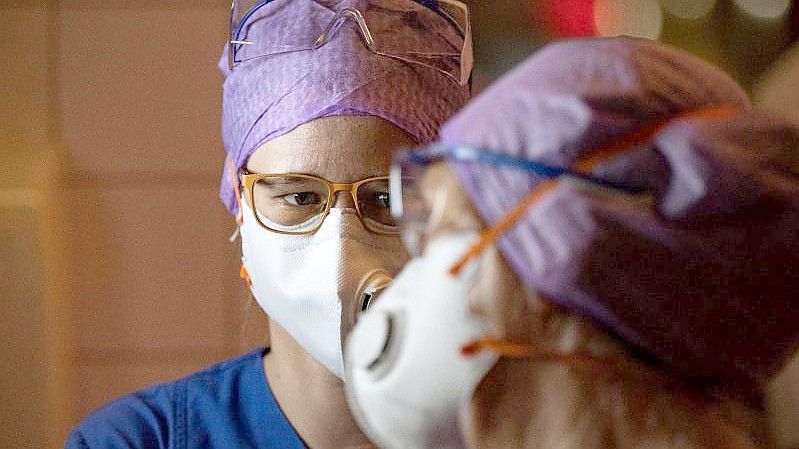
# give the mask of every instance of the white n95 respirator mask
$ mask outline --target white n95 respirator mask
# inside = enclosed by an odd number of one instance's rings
[[[370,309],[361,315],[345,346],[346,385],[348,398],[356,419],[373,442],[382,448],[464,448],[458,423],[459,412],[469,401],[479,383],[499,357],[494,353],[485,351],[469,356],[462,355],[461,348],[490,333],[487,326],[470,312],[468,295],[479,273],[479,258],[471,262],[455,277],[447,272],[477,239],[477,234],[461,234],[437,238],[429,243],[423,256],[412,260]]]
[[[331,208],[320,228],[311,235],[283,235],[267,230],[258,224],[248,203],[241,201],[243,223],[240,228],[242,241],[242,258],[251,282],[251,290],[256,300],[268,316],[283,328],[315,359],[341,379],[343,375],[342,335],[347,335],[363,305],[358,291],[366,279],[373,278],[375,273],[396,274],[408,257],[398,237],[374,234],[364,228],[354,210]]]

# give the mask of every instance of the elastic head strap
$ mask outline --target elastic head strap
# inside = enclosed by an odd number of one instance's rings
[[[525,359],[543,363],[555,363],[565,365],[588,372],[603,376],[611,380],[616,379],[623,379],[671,390],[673,394],[689,402],[706,414],[712,411],[708,406],[719,398],[708,395],[687,385],[678,377],[673,376],[658,369],[630,362],[622,355],[602,357],[594,355],[586,351],[577,351],[565,353],[541,350],[532,344],[520,344],[486,337],[479,339],[461,348],[461,355],[465,357],[472,357],[484,350],[489,350],[505,358],[516,359]]]
[[[484,350],[489,350],[496,353],[505,358],[518,359],[529,359],[543,362],[567,364],[588,371],[602,373],[612,376],[623,377],[642,376],[643,372],[631,371],[623,358],[619,356],[611,357],[599,357],[584,351],[565,353],[550,351],[544,351],[531,344],[520,344],[486,337],[477,340],[461,348],[461,355],[468,357],[473,356]]]
[[[231,177],[231,181],[234,187],[234,193],[238,208],[238,212],[236,216],[236,222],[239,227],[241,227],[243,223],[243,212],[241,200],[240,186],[239,181],[237,176],[235,162],[232,160],[230,160],[229,167],[229,173]]]
[[[677,121],[691,119],[716,119],[729,117],[741,113],[738,109],[731,106],[723,105],[689,111],[676,116],[654,122],[609,144],[591,151],[587,151],[588,155],[577,159],[571,164],[571,168],[586,174],[590,173],[595,167],[633,149],[639,145],[650,140],[666,127]],[[482,233],[480,238],[449,270],[449,275],[456,276],[462,269],[467,264],[495,241],[523,217],[526,211],[538,202],[557,185],[559,179],[550,179],[540,183],[506,214]]]
[[[236,222],[239,229],[243,224],[243,213],[239,183],[236,174],[236,169],[235,164],[231,159],[229,166],[229,172],[234,188],[235,197],[238,207],[238,212],[236,218]],[[240,268],[239,277],[244,281],[248,288],[252,288],[252,280],[245,266],[242,264]]]
[[[243,263],[240,268],[239,277],[244,281],[247,286],[251,288],[252,286],[252,281],[250,276],[246,268]]]

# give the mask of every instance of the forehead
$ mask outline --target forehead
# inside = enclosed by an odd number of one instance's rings
[[[247,166],[249,171],[259,173],[304,173],[319,176],[334,182],[351,182],[372,176],[387,176],[391,163],[393,154],[397,149],[410,147],[415,144],[409,135],[394,125],[380,118],[371,116],[336,116],[318,119],[299,126],[290,132],[267,142],[256,150],[249,159]]]

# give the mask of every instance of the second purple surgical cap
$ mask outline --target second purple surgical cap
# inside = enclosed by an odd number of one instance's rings
[[[739,112],[728,118],[676,120],[644,143],[595,168],[593,173],[602,178],[646,188],[651,194],[648,201],[621,194],[596,196],[569,182],[559,183],[498,241],[500,250],[521,280],[530,288],[566,310],[586,316],[631,345],[698,384],[717,386],[748,397],[757,397],[764,382],[780,368],[799,343],[799,131],[795,126],[751,111],[745,93],[723,72],[691,55],[650,41],[628,38],[608,38],[563,42],[548,46],[489,88],[442,128],[442,143],[479,147],[563,167],[643,127],[699,109],[727,105]],[[464,162],[454,166],[475,206],[487,223],[494,223],[515,206],[542,179],[518,170]]]
[[[402,129],[420,144],[432,141],[437,135],[439,126],[464,104],[469,96],[469,86],[462,86],[436,70],[378,55],[369,51],[353,24],[349,23],[318,49],[279,54],[238,63],[233,71],[228,69],[227,47],[220,61],[220,67],[224,73],[222,131],[226,156],[219,197],[234,216],[238,211],[231,174],[231,166],[237,173],[253,152],[264,143],[314,119],[338,115],[368,115],[382,118]],[[307,0],[274,0],[249,19],[246,25],[248,38],[269,42],[280,42],[287,29],[302,36],[289,36],[295,40],[313,41],[334,15],[336,10],[349,6],[358,7],[368,0],[319,1]],[[408,24],[397,23],[392,25],[390,34],[374,37],[390,48],[392,40],[415,39],[423,45],[426,38],[425,31]],[[413,0],[381,0],[400,9]],[[289,20],[292,27],[281,26]],[[319,156],[333,158],[334,154]]]

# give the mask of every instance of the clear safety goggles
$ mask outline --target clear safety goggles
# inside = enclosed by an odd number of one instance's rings
[[[397,234],[396,223],[389,210],[388,177],[371,177],[352,183],[335,183],[319,177],[305,174],[289,173],[274,174],[246,173],[241,177],[246,199],[250,205],[258,222],[264,228],[275,233],[295,235],[311,234],[321,226],[335,200],[336,192],[348,192],[354,203],[356,211],[364,227],[373,233],[388,235]]]
[[[600,187],[631,194],[641,193],[642,189],[636,186],[625,185],[593,176],[589,172],[574,168],[565,168],[494,152],[488,150],[464,146],[445,146],[434,145],[421,150],[407,150],[397,155],[391,169],[389,185],[391,212],[398,226],[404,243],[412,255],[418,255],[422,253],[427,231],[433,216],[437,216],[435,201],[431,201],[430,186],[425,177],[429,165],[443,160],[486,164],[510,168],[530,173],[545,181],[533,190],[543,192],[548,184],[547,180],[555,180],[569,178]],[[531,206],[529,202],[523,205],[520,212]],[[512,219],[514,223],[519,217],[514,215]]]
[[[279,54],[317,49],[329,42],[343,28],[353,28],[360,34],[366,47],[375,54],[434,69],[451,78],[461,85],[467,85],[473,66],[472,42],[468,7],[458,0],[409,0],[402,2],[395,0],[371,0],[359,3],[359,7],[337,5],[323,0],[233,0],[231,8],[228,62],[231,70],[244,61]],[[313,7],[324,8],[332,13],[331,19],[325,23],[297,20],[286,5],[296,1],[311,2]],[[280,33],[269,33],[281,37],[271,40],[261,39],[249,32],[251,25],[261,19],[267,19],[280,29]]]

